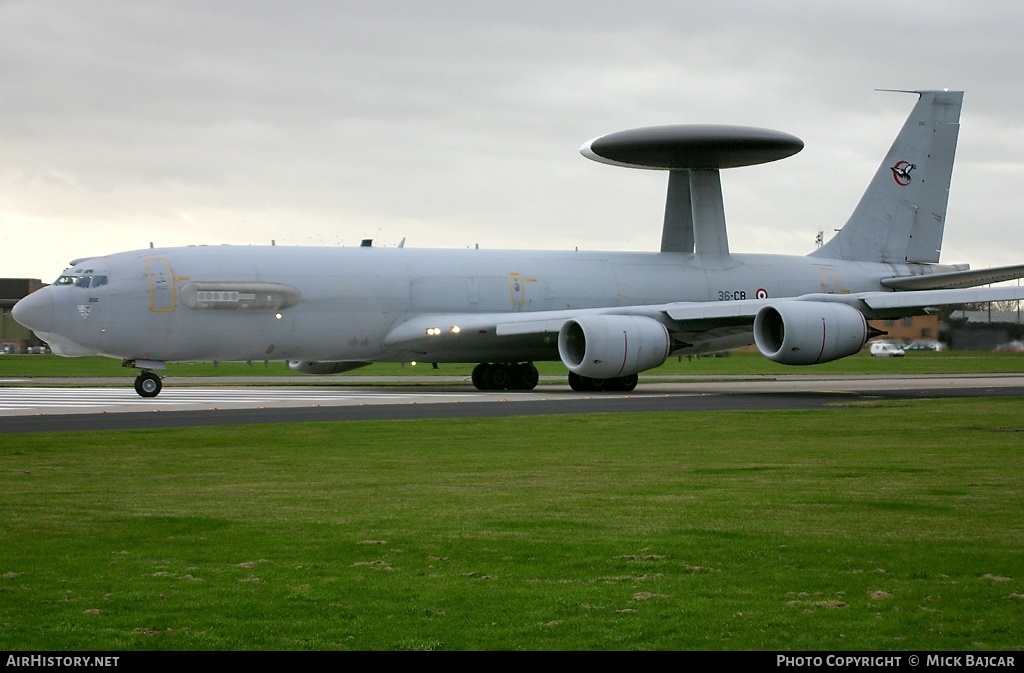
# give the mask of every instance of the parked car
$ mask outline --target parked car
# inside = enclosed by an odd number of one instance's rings
[[[903,357],[905,354],[904,350],[890,342],[875,342],[871,344],[870,351],[871,356],[876,357]]]
[[[942,342],[931,340],[918,340],[904,346],[902,350],[917,350],[940,351],[946,350],[946,346]]]

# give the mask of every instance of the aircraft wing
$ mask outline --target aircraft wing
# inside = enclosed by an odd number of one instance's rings
[[[540,337],[556,335],[566,322],[587,315],[643,316],[661,322],[673,333],[733,333],[737,327],[750,327],[762,307],[783,302],[811,302],[847,304],[861,311],[867,319],[887,318],[900,313],[907,315],[934,307],[973,303],[1024,299],[1024,286],[995,287],[839,294],[808,294],[796,297],[713,302],[685,302],[657,305],[511,313],[463,313],[423,315],[412,318],[396,326],[385,339],[385,345],[413,348],[436,344],[435,338],[447,335],[457,335],[461,343],[470,344],[475,341],[493,341],[493,337]]]
[[[387,346],[408,345],[444,335],[458,335],[459,339],[465,341],[496,336],[505,337],[532,335],[557,334],[566,321],[583,315],[598,314],[641,315],[658,319],[662,307],[652,306],[630,306],[624,307],[529,312],[471,313],[431,314],[414,317],[396,326],[384,339]]]
[[[672,320],[684,322],[698,321],[725,322],[746,319],[752,321],[762,306],[785,301],[843,303],[859,309],[869,319],[886,316],[873,314],[884,311],[888,313],[894,310],[910,310],[963,304],[1024,299],[1024,287],[1008,286],[1000,287],[925,290],[893,292],[870,292],[843,294],[810,294],[789,298],[746,300],[727,302],[693,302],[665,305],[664,311]]]

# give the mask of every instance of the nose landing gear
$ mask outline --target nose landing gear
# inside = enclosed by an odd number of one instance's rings
[[[162,381],[159,376],[152,372],[148,371],[144,371],[139,374],[135,380],[134,385],[135,390],[139,396],[147,398],[156,397],[160,392],[162,388]]]
[[[166,367],[165,361],[126,359],[122,361],[122,367],[139,369],[141,370],[134,382],[134,388],[138,395],[145,398],[149,398],[156,397],[160,392],[162,388],[162,381],[160,377],[152,371],[153,369],[164,370]]]

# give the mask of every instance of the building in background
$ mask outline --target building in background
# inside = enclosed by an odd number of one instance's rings
[[[934,314],[932,315],[913,316],[892,320],[875,320],[869,321],[870,325],[887,333],[886,339],[898,344],[940,340],[940,315]]]

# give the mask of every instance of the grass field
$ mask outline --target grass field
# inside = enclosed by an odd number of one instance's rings
[[[734,352],[727,357],[705,357],[689,360],[672,358],[660,367],[641,374],[641,381],[664,376],[711,376],[807,374],[894,374],[1024,373],[1024,355],[1015,353],[948,351],[938,353],[927,351],[911,351],[902,359],[873,358],[866,352],[834,362],[807,367],[796,367],[777,364],[756,353]],[[119,361],[100,357],[67,358],[51,355],[8,355],[0,357],[0,378],[27,377],[118,377],[133,378],[139,370],[122,368]],[[291,371],[283,362],[257,363],[250,365],[243,363],[169,363],[166,376],[207,376],[212,377],[267,376],[294,377],[299,381],[309,378]],[[379,363],[345,373],[343,379],[348,383],[353,377],[415,375],[470,376],[474,364],[441,364],[434,370],[429,363],[411,364]],[[565,376],[565,366],[556,362],[541,362],[536,364],[542,375]]]
[[[1019,398],[892,403],[815,411],[636,414],[503,419],[364,422],[60,434],[0,435],[0,649],[377,649],[381,650],[572,649],[1014,650],[1024,648],[1024,405]]]

